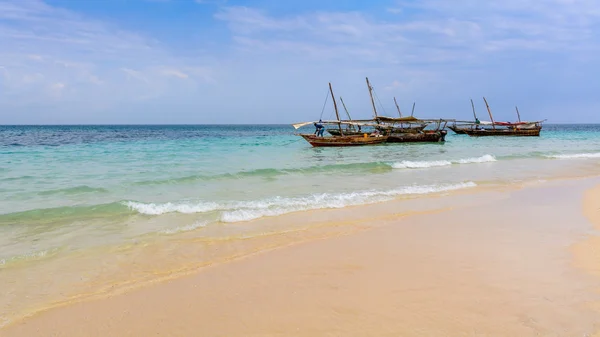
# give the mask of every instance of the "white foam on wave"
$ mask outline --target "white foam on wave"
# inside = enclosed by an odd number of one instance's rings
[[[409,186],[387,191],[369,191],[348,193],[332,194],[325,193],[296,198],[279,198],[280,202],[274,206],[274,203],[257,201],[255,207],[223,212],[221,219],[222,222],[237,222],[248,221],[264,217],[275,216],[293,212],[320,209],[343,208],[343,207],[370,204],[390,200],[402,195],[427,194],[444,192],[448,191],[474,187],[477,185],[473,182],[464,182],[464,183],[440,185],[416,186]]]
[[[300,197],[279,197],[250,201],[237,201],[217,203],[209,202],[150,204],[135,202],[125,202],[130,208],[140,213],[150,215],[158,215],[168,213],[202,213],[220,211],[220,222],[236,222],[247,221],[270,216],[276,216],[299,211],[333,208],[375,203],[390,200],[402,195],[426,194],[437,193],[461,189],[475,187],[475,182],[461,182],[463,183],[438,185],[408,186],[392,190],[376,191],[378,190],[346,193],[323,193]],[[206,225],[206,223],[196,223],[198,224],[175,228],[162,233],[170,234],[179,231],[192,230]]]
[[[209,223],[205,221],[199,221],[189,225],[181,226],[175,227],[177,228],[167,229],[159,232],[162,234],[174,234],[184,232],[192,231],[202,227],[204,227]]]
[[[600,158],[600,153],[579,153],[577,154],[569,154],[553,155],[549,155],[545,157],[556,159],[575,159],[596,158]]]
[[[498,160],[492,155],[487,154],[480,157],[461,159],[454,162],[460,164],[483,163],[491,162],[495,162]]]
[[[480,157],[476,157],[456,160],[451,161],[449,160],[427,161],[404,161],[392,164],[392,167],[398,169],[414,169],[427,168],[449,166],[455,164],[466,164],[479,163],[494,162],[498,160],[492,155],[487,154]]]
[[[172,203],[170,202],[161,204],[151,203],[145,203],[129,201],[124,203],[124,205],[139,213],[147,215],[159,215],[167,213],[182,213],[187,214],[200,213],[204,213],[219,210],[222,205],[212,202],[203,202],[194,204],[184,203]]]
[[[442,160],[440,161],[404,161],[392,164],[392,167],[398,169],[407,169],[426,168],[446,166],[452,165],[451,161]]]

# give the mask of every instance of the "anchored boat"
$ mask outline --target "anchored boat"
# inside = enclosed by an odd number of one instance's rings
[[[361,136],[356,135],[346,136],[319,137],[314,135],[306,134],[299,135],[302,137],[309,143],[314,147],[331,147],[354,146],[374,145],[381,144],[386,142],[388,138],[387,136],[379,135],[373,135],[365,134]]]
[[[388,137],[379,133],[369,134],[365,133],[360,135],[345,135],[342,125],[361,125],[350,122],[342,122],[340,119],[336,101],[332,88],[331,83],[329,83],[329,89],[332,99],[337,120],[334,123],[338,125],[339,136],[324,137],[313,134],[300,134],[301,137],[314,147],[333,147],[354,146],[375,145],[385,143]],[[298,128],[301,126],[311,124],[310,123],[303,123],[295,124],[294,127]]]
[[[485,97],[484,96],[484,101],[490,117],[491,123],[491,128],[487,127],[481,128],[478,124],[469,129],[464,129],[465,134],[475,137],[488,136],[539,136],[542,128],[542,121],[532,121],[534,122],[521,121],[520,114],[517,107],[516,108],[518,122],[495,122],[489,105]]]
[[[394,96],[394,101],[400,117],[392,117],[380,116],[377,111],[373,95],[373,88],[370,83],[368,78],[365,79],[368,87],[374,115],[374,120],[376,124],[375,128],[388,137],[387,142],[392,143],[423,142],[444,142],[447,131],[443,130],[448,122],[441,120],[424,120],[414,117],[415,102],[410,116],[403,117],[397,102]],[[424,130],[427,126],[433,122],[437,122],[437,127],[433,130]]]

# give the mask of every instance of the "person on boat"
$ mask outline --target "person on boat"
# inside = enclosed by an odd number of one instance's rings
[[[323,137],[324,128],[322,124],[321,125],[322,121],[321,118],[318,123],[314,123],[314,125],[316,129],[314,133],[317,137]]]

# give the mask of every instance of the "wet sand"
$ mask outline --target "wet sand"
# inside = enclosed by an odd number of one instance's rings
[[[597,309],[600,275],[593,274],[596,259],[593,240],[595,234],[588,220],[595,206],[590,194],[600,201],[600,190],[583,193],[600,182],[597,178],[549,183],[543,186],[482,196],[474,205],[445,211],[411,216],[389,216],[372,225],[366,221],[360,230],[348,231],[345,235],[304,242],[206,268],[194,274],[102,299],[74,304],[46,311],[0,330],[2,336],[584,336],[600,331],[600,313]]]

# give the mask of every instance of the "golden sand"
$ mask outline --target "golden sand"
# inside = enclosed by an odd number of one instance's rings
[[[193,274],[103,299],[74,304],[47,311],[1,330],[1,336],[346,336],[588,336],[599,328],[599,312],[594,309],[599,278],[593,277],[574,267],[572,255],[568,248],[590,233],[590,226],[581,212],[582,194],[593,180],[556,183],[510,192],[502,197],[482,197],[473,206],[421,215],[380,218],[376,226],[365,225],[362,231],[348,231],[345,235],[312,240],[227,263],[212,266]],[[598,266],[591,262],[600,255],[592,255],[589,260],[576,258],[576,266]],[[577,256],[588,252],[575,248]]]

